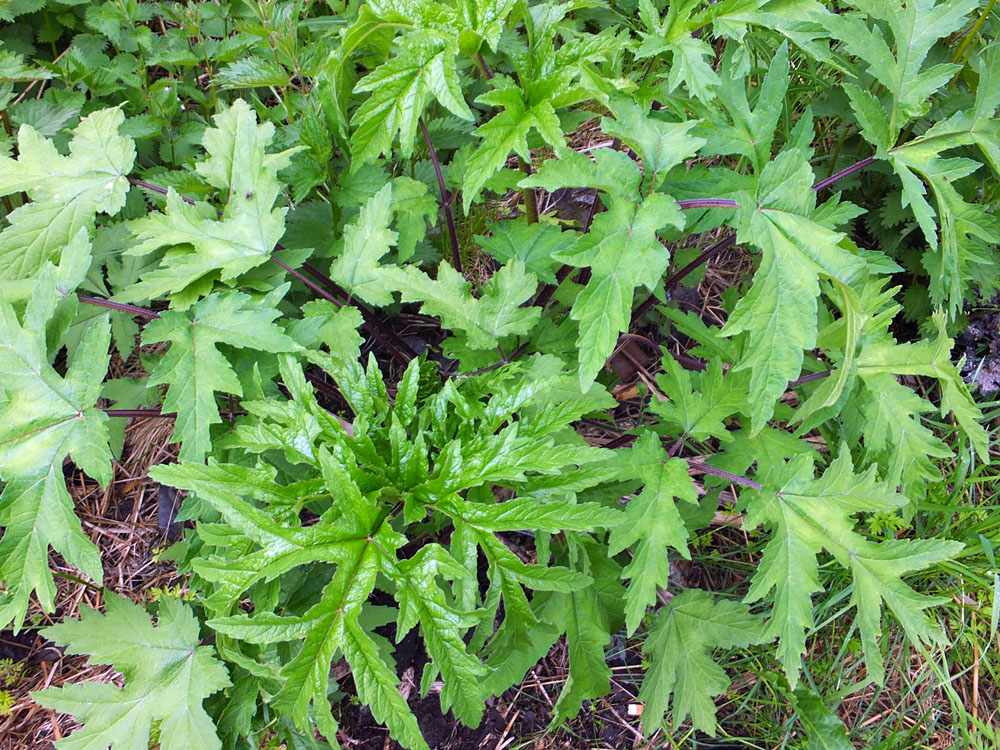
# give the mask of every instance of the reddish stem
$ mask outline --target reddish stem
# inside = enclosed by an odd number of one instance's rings
[[[134,315],[152,319],[159,318],[159,313],[143,308],[131,305],[93,297],[78,295],[77,297],[79,301],[89,304],[109,308],[121,312],[125,312]]]
[[[447,193],[437,155],[428,131],[421,116],[418,121],[428,148],[441,195],[441,207],[445,216],[451,246],[453,267],[460,273],[462,272],[462,261],[455,223],[451,208],[451,201]]]

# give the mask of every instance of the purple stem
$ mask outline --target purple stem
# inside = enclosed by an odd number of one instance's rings
[[[733,483],[759,490],[763,487],[760,483],[746,477],[728,472],[694,460],[686,459],[689,467],[698,471],[725,479]]]
[[[131,418],[162,418],[167,419],[176,417],[176,413],[171,412],[167,413],[163,413],[160,409],[103,409],[104,413],[110,417]]]
[[[154,319],[160,317],[159,313],[143,308],[131,305],[93,297],[78,295],[77,297],[79,301],[89,304],[104,307],[118,311],[129,313],[133,315]]]
[[[814,373],[799,378],[788,383],[788,388],[793,388],[797,386],[829,377],[832,373],[832,369],[820,372]]]
[[[863,169],[876,161],[876,157],[868,157],[821,181],[812,186],[814,191],[819,191],[852,174]]]
[[[452,252],[452,265],[460,274],[463,270],[459,245],[455,223],[451,209],[451,201],[447,193],[437,155],[428,131],[421,116],[418,121],[428,148],[441,195],[441,207],[445,215]]]
[[[682,209],[715,208],[739,209],[739,205],[735,200],[725,199],[686,199],[677,201],[678,206]]]

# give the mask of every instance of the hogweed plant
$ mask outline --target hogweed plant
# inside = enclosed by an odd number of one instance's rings
[[[834,598],[860,644],[860,685],[886,680],[886,628],[897,626],[926,658],[949,639],[938,618],[940,571],[963,553],[966,539],[929,536],[920,518],[947,461],[989,462],[989,434],[951,355],[966,303],[997,292],[1000,61],[995,3],[984,0],[655,2],[493,0],[369,2],[69,3],[16,0],[0,3],[1,190],[6,221],[0,234],[0,626],[22,629],[29,611],[54,612],[56,589],[47,558],[56,553],[94,586],[104,585],[101,555],[77,517],[66,483],[67,462],[105,488],[114,480],[126,416],[172,417],[178,460],[152,468],[151,479],[186,493],[180,517],[190,523],[172,554],[185,578],[185,600],[160,595],[150,611],[110,593],[99,610],[43,629],[41,635],[121,671],[125,687],[85,683],[40,691],[34,699],[83,723],[57,747],[237,748],[279,738],[300,747],[337,747],[332,666],[345,659],[356,696],[405,748],[428,748],[399,685],[391,643],[417,628],[428,657],[419,688],[440,684],[440,708],[468,726],[563,638],[570,670],[552,709],[553,729],[611,689],[607,652],[617,632],[642,643],[641,730],[717,732],[716,699],[731,689],[725,654],[753,651],[783,673],[789,701],[817,747],[847,747],[843,728],[807,680],[818,599]],[[607,363],[628,331],[652,324],[688,344],[684,357],[665,352],[640,422],[610,448],[587,444],[576,426],[607,418],[616,405]],[[724,487],[754,544],[751,573],[730,591],[678,590],[670,568],[707,535]],[[754,273],[723,296],[724,326],[677,307],[671,292],[702,263],[734,244],[753,256]],[[539,198],[559,191],[592,196],[589,214],[574,223],[541,213]],[[440,322],[441,347],[401,333],[401,310]],[[142,363],[143,378],[111,378],[110,359]],[[598,145],[582,150],[570,135],[587,120]],[[694,262],[678,250],[710,244]]]

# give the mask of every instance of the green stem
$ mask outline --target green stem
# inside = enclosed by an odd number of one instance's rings
[[[971,28],[966,32],[965,37],[953,56],[952,63],[965,65],[968,59],[964,57],[965,50],[970,46],[972,41],[976,36],[979,30],[993,9],[998,0],[991,0]],[[949,85],[953,84],[959,74],[957,72],[955,77]]]

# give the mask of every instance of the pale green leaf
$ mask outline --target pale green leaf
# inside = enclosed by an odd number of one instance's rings
[[[84,118],[74,130],[68,157],[61,155],[52,143],[28,125],[21,126],[18,136],[19,158],[15,160],[0,154],[0,195],[23,191],[31,201],[18,207],[6,217],[10,225],[0,232],[0,279],[28,279],[38,273],[46,261],[55,260],[62,249],[82,228],[91,229],[96,213],[114,214],[123,206],[129,187],[126,175],[131,171],[135,157],[135,149],[131,138],[118,134],[125,118],[120,109],[97,110]]]
[[[44,329],[61,303],[57,284],[60,271],[48,266],[42,273],[21,321],[10,304],[0,299],[0,429],[0,475],[6,483],[0,502],[0,526],[5,527],[0,547],[0,575],[10,596],[0,613],[0,622],[20,628],[33,591],[46,611],[52,611],[55,586],[48,565],[49,547],[54,548],[70,563],[99,584],[103,570],[97,549],[83,532],[65,483],[63,464],[67,456],[104,486],[112,479],[106,415],[95,407],[109,363],[110,327],[106,315],[99,318],[85,333],[62,378],[50,364]]]
[[[158,622],[155,628],[142,608],[110,592],[105,592],[106,615],[82,606],[80,620],[69,620],[44,629],[45,635],[75,654],[89,654],[92,664],[112,664],[124,677],[124,687],[91,681],[50,688],[31,694],[40,705],[72,715],[85,726],[55,743],[58,750],[145,750],[150,744],[154,726],[158,728],[158,741],[163,750],[187,750],[194,747],[216,750],[222,749],[213,722],[202,706],[202,700],[231,684],[225,666],[214,656],[212,647],[199,644],[199,624],[188,606],[176,598],[161,598]]]
[[[642,717],[643,732],[648,736],[658,729],[669,707],[676,729],[689,713],[694,727],[712,737],[716,732],[714,697],[725,692],[729,685],[729,680],[722,668],[712,660],[706,651],[720,647],[744,647],[761,641],[760,621],[742,604],[722,600],[714,601],[708,592],[689,588],[680,593],[658,612],[652,629],[643,646],[643,654],[652,660],[637,697],[646,704]]]
[[[221,422],[215,391],[242,396],[242,388],[230,362],[217,348],[218,344],[271,352],[291,352],[299,348],[273,321],[279,314],[276,309],[248,308],[249,296],[238,292],[212,294],[200,301],[189,312],[167,311],[147,325],[143,332],[143,344],[171,341],[171,347],[152,371],[150,385],[165,384],[169,386],[163,405],[164,411],[177,411],[172,440],[182,442],[180,454],[181,460],[200,461],[211,451],[210,425]]]
[[[644,490],[629,501],[623,518],[612,530],[608,543],[610,555],[616,555],[628,547],[633,547],[632,559],[622,571],[622,577],[630,580],[625,602],[626,626],[630,634],[636,630],[649,605],[656,601],[657,588],[667,586],[670,570],[667,548],[671,547],[689,559],[687,544],[688,532],[676,506],[676,498],[695,504],[699,495],[689,475],[686,462],[678,458],[669,458],[656,433],[647,430],[639,439],[629,453],[621,478],[639,478],[644,484]]]

